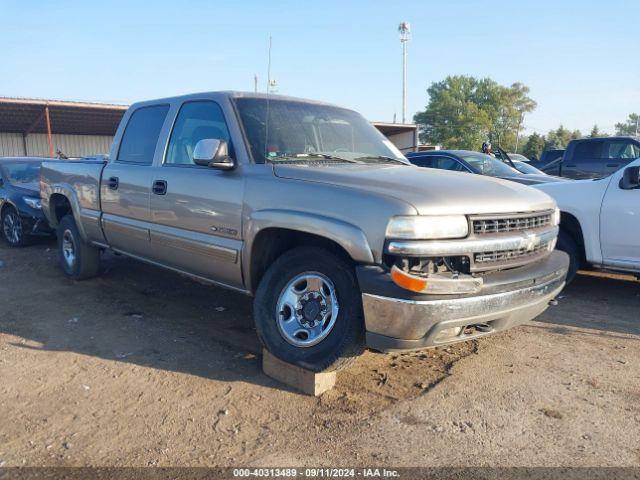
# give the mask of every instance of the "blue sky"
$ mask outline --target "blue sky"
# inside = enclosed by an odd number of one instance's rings
[[[451,74],[487,75],[504,85],[519,81],[529,86],[539,108],[525,119],[527,130],[546,131],[561,124],[587,132],[595,122],[606,132],[632,112],[640,112],[640,28],[640,0],[440,1],[224,1],[83,1],[24,1],[0,0],[0,95],[123,103],[190,92],[227,89],[253,90],[253,74],[258,74],[262,91],[266,86],[268,36],[273,36],[272,76],[277,80],[279,93],[323,100],[354,108],[371,120],[392,121],[394,114],[401,115],[401,49],[396,28],[399,21],[410,21],[414,33],[409,48],[408,110],[410,117],[427,103],[426,86]]]

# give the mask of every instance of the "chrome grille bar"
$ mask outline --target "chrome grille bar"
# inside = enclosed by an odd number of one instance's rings
[[[533,214],[521,215],[513,214],[509,216],[504,216],[471,218],[473,235],[481,235],[540,229],[550,226],[553,221],[553,212],[549,211],[547,212],[538,212]]]

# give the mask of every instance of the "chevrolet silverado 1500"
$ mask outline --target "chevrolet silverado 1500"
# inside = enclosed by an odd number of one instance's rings
[[[341,368],[368,346],[379,351],[418,349],[480,337],[534,318],[563,287],[568,265],[568,255],[554,250],[559,220],[555,202],[542,192],[511,182],[460,173],[423,169],[410,165],[397,149],[356,112],[322,103],[270,95],[216,92],[132,104],[117,130],[108,160],[45,162],[41,177],[42,210],[57,231],[60,262],[67,276],[81,280],[98,274],[101,251],[108,249],[254,296],[254,318],[260,340],[271,353],[285,361],[316,371]]]

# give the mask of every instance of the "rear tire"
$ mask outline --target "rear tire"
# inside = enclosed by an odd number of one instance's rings
[[[567,285],[573,281],[576,275],[581,262],[581,258],[580,251],[576,242],[566,231],[561,230],[558,236],[557,249],[568,254],[570,259],[566,282]]]
[[[284,361],[314,372],[340,370],[351,364],[364,351],[364,322],[360,289],[352,266],[340,257],[321,248],[299,247],[285,253],[272,264],[261,280],[254,301],[254,316],[257,333],[262,344],[271,354]]]
[[[22,221],[16,209],[12,207],[9,207],[4,209],[1,220],[1,225],[2,235],[10,247],[21,247],[26,246],[29,242],[29,236],[24,231]]]
[[[65,274],[69,277],[75,280],[82,280],[91,278],[96,276],[99,270],[100,256],[100,250],[84,241],[80,235],[75,221],[72,215],[67,215],[62,218],[57,228],[58,255],[60,264]]]

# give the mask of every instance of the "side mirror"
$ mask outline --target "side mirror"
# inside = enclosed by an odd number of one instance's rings
[[[206,166],[223,170],[232,170],[236,166],[235,162],[228,154],[228,145],[224,140],[214,139],[201,139],[196,145],[193,154],[195,164],[201,166]]]
[[[621,189],[628,190],[640,188],[640,166],[636,166],[632,167],[629,167],[625,169],[619,185]]]

